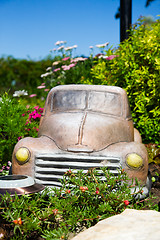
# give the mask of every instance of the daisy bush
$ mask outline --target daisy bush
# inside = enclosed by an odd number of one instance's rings
[[[68,47],[66,47],[66,41],[57,41],[55,44],[56,46],[57,47],[50,51],[55,55],[57,54],[54,59],[52,65],[47,68],[45,72],[41,75],[41,77],[45,83],[45,84],[49,89],[57,85],[70,84],[79,84],[81,83],[83,79],[91,79],[92,77],[91,72],[91,68],[98,62],[96,61],[100,56],[106,57],[102,55],[104,55],[105,49],[108,45],[109,43],[107,42],[103,44],[99,44],[95,46],[97,49],[98,48],[101,53],[93,58],[94,47],[90,46],[91,52],[89,57],[81,56],[76,57],[75,54],[76,48],[79,46],[75,45]],[[40,90],[41,88],[42,84],[39,88]]]

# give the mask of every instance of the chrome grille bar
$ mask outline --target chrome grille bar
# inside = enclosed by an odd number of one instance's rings
[[[36,155],[35,164],[35,181],[46,186],[56,187],[60,187],[61,186],[60,179],[62,179],[66,171],[70,169],[76,171],[83,169],[85,173],[86,172],[91,168],[96,168],[97,170],[105,166],[111,172],[116,175],[118,174],[118,169],[120,169],[120,159],[115,157],[111,157],[82,155],[62,154],[50,154],[46,153],[48,154],[40,154]],[[99,176],[102,178],[100,179],[104,180],[103,174]]]

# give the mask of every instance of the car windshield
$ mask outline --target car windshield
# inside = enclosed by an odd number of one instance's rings
[[[117,93],[110,92],[94,91],[73,90],[67,91],[63,90],[65,91],[58,91],[53,94],[51,111],[56,111],[56,110],[60,111],[79,110],[86,110],[96,112],[104,113],[119,116],[123,115],[122,114],[122,104],[121,95]]]

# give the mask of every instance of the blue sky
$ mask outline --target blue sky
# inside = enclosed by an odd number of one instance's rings
[[[79,56],[83,54],[87,56],[90,54],[89,46],[94,46],[97,44],[102,44],[106,42],[111,43],[108,45],[116,47],[119,43],[120,37],[120,21],[115,19],[115,14],[120,4],[120,0],[50,0],[0,0],[0,57],[11,55],[16,58],[22,58],[36,60],[42,59],[50,53],[50,49],[55,48],[55,42],[64,40],[67,41],[67,46],[79,45],[78,46],[74,54]],[[152,15],[156,20],[160,14],[160,0],[156,0],[149,5],[146,9],[145,4],[146,0],[132,0],[132,23],[136,22],[141,15],[146,16]],[[95,54],[98,50],[95,46]]]

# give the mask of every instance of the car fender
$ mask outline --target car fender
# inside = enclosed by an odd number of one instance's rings
[[[58,151],[58,147],[56,145],[53,140],[45,136],[42,136],[38,138],[27,137],[23,139],[22,139],[15,145],[12,156],[12,174],[18,174],[27,175],[33,177],[34,177],[35,158],[36,154],[37,154],[40,152],[42,153],[47,151],[48,152],[53,152],[55,148],[57,152]],[[29,159],[28,161],[24,163],[20,163],[16,158],[16,155],[17,151],[21,148],[26,148],[29,152]]]
[[[111,156],[120,157],[121,161],[121,166],[127,173],[129,178],[134,180],[137,178],[138,181],[142,184],[146,184],[147,177],[148,173],[148,154],[146,148],[142,143],[134,142],[123,142],[119,143],[116,143],[111,145],[107,148],[102,151],[102,154],[107,156]],[[129,153],[130,155],[131,153],[135,153],[139,155],[143,160],[143,164],[141,167],[137,168],[129,167],[127,163],[126,164],[126,159]]]

